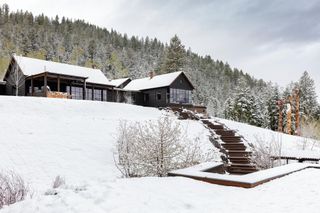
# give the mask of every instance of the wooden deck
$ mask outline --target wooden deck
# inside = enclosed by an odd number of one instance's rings
[[[206,171],[215,167],[220,166],[215,163],[212,163],[210,168],[210,163],[206,163],[204,167],[200,164],[190,168],[173,171],[168,174],[170,176],[178,176],[195,179],[196,180],[203,181],[208,183],[229,186],[247,188],[252,188],[270,181],[305,169],[313,168],[320,169],[320,165],[312,164],[304,164],[298,163],[277,167],[271,169],[265,170],[260,171],[249,174],[238,176],[240,175],[232,175],[211,173]]]

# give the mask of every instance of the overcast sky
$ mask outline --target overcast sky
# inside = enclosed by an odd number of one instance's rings
[[[250,0],[236,0],[232,1],[216,0],[181,0],[177,1],[171,0],[102,0],[0,0],[0,4],[7,2],[12,10],[22,9],[38,14],[43,13],[49,16],[57,15],[72,18],[83,19],[91,23],[131,35],[155,37],[167,43],[174,34],[178,34],[187,48],[191,47],[193,51],[203,55],[209,54],[215,59],[226,61],[233,67],[239,68],[258,78],[275,82],[282,86],[292,81],[298,80],[304,70],[307,70],[316,82],[318,97],[320,94],[320,0],[290,0]]]

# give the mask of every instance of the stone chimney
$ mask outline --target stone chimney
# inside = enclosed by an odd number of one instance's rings
[[[155,76],[155,72],[154,71],[150,71],[149,74],[149,78],[151,79]]]

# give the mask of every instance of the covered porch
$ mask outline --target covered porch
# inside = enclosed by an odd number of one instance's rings
[[[108,97],[107,90],[112,91],[112,89],[106,85],[102,85],[87,83],[87,77],[73,76],[66,75],[46,72],[35,75],[29,76],[26,78],[25,85],[26,89],[25,90],[26,96],[46,97],[53,98],[63,98],[70,99],[87,100],[108,101]]]

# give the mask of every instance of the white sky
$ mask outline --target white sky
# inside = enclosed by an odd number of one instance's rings
[[[318,97],[320,94],[320,1],[314,0],[294,0],[290,1],[280,0],[262,0],[258,1],[242,0],[227,1],[219,0],[182,0],[178,1],[170,0],[126,0],[57,0],[53,1],[43,0],[0,0],[0,4],[7,2],[12,10],[22,9],[38,14],[42,13],[54,17],[57,13],[60,17],[65,16],[71,18],[83,19],[91,23],[131,35],[155,37],[167,43],[174,34],[178,34],[187,48],[190,47],[194,51],[202,55],[210,55],[215,59],[226,61],[233,67],[239,68],[255,77],[273,81],[283,86],[292,81],[298,80],[304,70],[307,70],[316,82]]]

